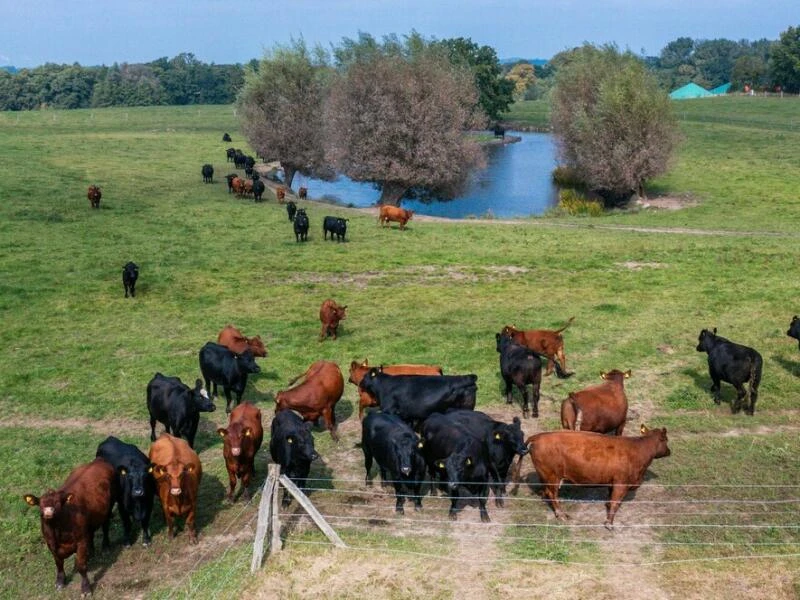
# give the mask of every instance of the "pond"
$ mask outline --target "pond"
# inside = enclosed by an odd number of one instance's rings
[[[401,206],[421,214],[453,218],[485,217],[506,218],[540,215],[557,203],[557,190],[551,180],[551,173],[556,164],[556,148],[551,134],[507,131],[507,135],[520,136],[521,142],[486,146],[487,167],[473,175],[473,179],[463,195],[451,200],[424,202],[416,200],[403,200]],[[340,204],[361,207],[374,206],[381,195],[372,184],[356,182],[344,176],[333,182],[326,182],[297,175],[294,188],[305,185],[311,198],[320,198]]]

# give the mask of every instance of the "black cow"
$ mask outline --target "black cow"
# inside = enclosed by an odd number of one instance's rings
[[[496,333],[496,349],[500,356],[500,367],[501,375],[505,383],[505,391],[508,405],[512,403],[512,384],[516,385],[523,397],[523,417],[529,418],[529,399],[527,386],[532,384],[533,417],[538,417],[538,405],[540,397],[540,388],[542,373],[542,356],[526,347],[516,343],[509,336]]]
[[[379,367],[370,369],[362,379],[359,387],[375,398],[384,413],[395,414],[414,428],[434,412],[444,412],[449,408],[458,408],[473,409],[476,403],[477,383],[477,376],[473,374],[467,375],[387,375]]]
[[[498,138],[504,138],[505,134],[505,128],[503,128],[498,122],[493,128],[493,132],[495,137]]]
[[[293,221],[294,225],[294,230],[296,237],[296,241],[307,241],[307,237],[309,226],[309,220],[305,210],[301,208],[297,210]]]
[[[731,405],[731,413],[738,413],[742,407],[742,400],[745,399],[744,408],[746,414],[753,416],[758,394],[758,386],[761,380],[763,359],[755,349],[735,343],[727,339],[716,335],[716,327],[712,331],[703,328],[699,336],[696,351],[708,353],[708,361],[709,373],[713,383],[710,389],[714,395],[714,404],[720,404],[720,381],[724,381],[733,385],[737,391],[737,398]],[[749,404],[746,399],[747,394],[744,385],[749,382]]]
[[[223,134],[222,141],[225,142],[231,142],[232,140],[229,134],[227,132]]]
[[[364,456],[366,474],[365,479],[366,485],[371,485],[370,472],[374,458],[378,464],[381,478],[384,483],[391,481],[394,485],[396,497],[396,513],[404,514],[403,506],[407,497],[411,498],[417,511],[422,510],[421,489],[425,474],[425,461],[420,451],[422,444],[414,431],[397,416],[373,411],[362,421],[362,449]]]
[[[243,164],[244,164],[245,173],[248,177],[252,177],[254,171],[254,167],[256,162],[254,158],[249,155],[245,155]]]
[[[233,148],[228,148],[226,151],[227,162],[234,162],[234,159],[236,154],[236,150]]]
[[[233,192],[233,185],[232,183],[234,179],[238,177],[238,175],[234,173],[233,174],[229,174],[225,175],[225,178],[227,182],[228,192],[229,194]]]
[[[458,504],[459,499],[462,495],[478,500],[481,522],[490,522],[486,506],[488,495],[490,478],[499,479],[499,475],[493,470],[488,454],[486,442],[470,434],[467,428],[441,414],[436,413],[429,416],[422,425],[423,454],[426,460],[431,478],[434,482],[438,478],[441,482],[441,486],[451,498],[449,516],[451,520],[457,520]]]
[[[290,222],[293,222],[297,211],[297,207],[294,201],[289,200],[286,205],[288,217]]]
[[[150,415],[151,435],[151,442],[156,440],[155,430],[156,422],[161,422],[165,427],[166,432],[184,439],[193,447],[199,421],[199,412],[212,412],[217,409],[209,398],[207,390],[203,389],[201,380],[197,378],[194,390],[185,384],[177,377],[169,377],[157,372],[148,384],[147,389],[147,407]]]
[[[125,291],[125,297],[135,297],[135,286],[139,273],[138,267],[134,262],[129,262],[123,267],[122,274],[122,279]]]
[[[792,320],[790,324],[789,330],[787,332],[787,336],[791,337],[798,340],[798,345],[800,348],[800,319],[796,314]]]
[[[236,392],[236,406],[240,401],[247,383],[248,373],[260,373],[260,367],[256,364],[253,354],[249,349],[240,354],[236,354],[224,346],[208,341],[199,352],[199,359],[201,371],[205,380],[206,389],[210,391],[213,382],[213,395],[217,396],[217,384],[222,385],[226,401],[226,413],[231,413],[231,391]]]
[[[147,547],[151,541],[151,535],[149,525],[156,489],[149,458],[134,445],[125,443],[113,436],[109,436],[97,448],[96,456],[102,458],[114,467],[118,484],[113,500],[117,503],[124,530],[124,544],[127,548],[132,543],[131,530],[131,516],[140,524],[142,531],[142,544]]]
[[[314,441],[310,431],[312,426],[312,422],[305,422],[296,412],[289,410],[285,410],[275,414],[271,426],[270,452],[273,462],[279,464],[281,472],[300,488],[305,488],[311,462],[319,457],[314,448]],[[285,508],[292,501],[289,493],[285,489],[282,504]]]
[[[246,157],[245,156],[240,149],[235,149],[233,160],[236,169],[245,169],[245,161]]]
[[[324,239],[326,239],[329,231],[331,235],[331,241],[333,241],[335,234],[337,241],[345,241],[347,223],[347,219],[330,216],[324,216],[323,227]]]
[[[458,409],[453,409],[444,414],[446,418],[461,425],[475,438],[486,442],[493,475],[495,472],[498,478],[492,477],[494,482],[491,486],[495,496],[495,502],[497,506],[503,506],[506,487],[505,481],[515,456],[523,457],[528,451],[524,435],[521,429],[521,423],[519,417],[514,417],[511,425],[493,419],[483,412]]]
[[[201,171],[204,183],[213,183],[213,177],[214,169],[211,164],[203,164]]]
[[[253,179],[253,184],[252,188],[255,202],[261,202],[263,194],[265,190],[265,184],[256,177],[255,173]]]

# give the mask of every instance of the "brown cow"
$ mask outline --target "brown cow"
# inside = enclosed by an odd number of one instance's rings
[[[306,200],[308,191],[306,187],[302,186],[300,186],[298,192],[298,198],[301,200]]]
[[[573,374],[567,372],[563,338],[561,334],[573,321],[575,317],[571,317],[564,326],[556,330],[519,330],[513,325],[505,326],[501,333],[510,336],[514,342],[525,346],[534,351],[547,357],[548,361],[545,375],[551,375],[554,367],[559,378],[567,378]]]
[[[378,223],[385,227],[390,221],[400,222],[400,230],[405,229],[405,226],[408,221],[412,219],[414,212],[410,210],[403,209],[399,207],[388,205],[382,205],[379,212]]]
[[[253,194],[253,179],[245,179],[243,182],[242,196],[249,196]]]
[[[88,187],[87,196],[89,201],[92,208],[99,208],[102,195],[101,188],[95,185],[91,185]]]
[[[185,518],[185,527],[189,532],[191,543],[197,543],[195,525],[198,491],[202,475],[202,467],[198,456],[186,441],[163,432],[151,446],[149,456],[165,520],[168,526],[169,539],[175,537],[174,526],[174,517]]]
[[[337,304],[333,299],[327,299],[321,304],[319,316],[322,326],[319,340],[322,341],[330,334],[336,340],[339,322],[345,318],[346,305],[342,306]]]
[[[567,515],[561,509],[558,497],[559,488],[564,480],[580,485],[609,486],[610,497],[607,508],[606,528],[612,529],[615,514],[628,491],[638,489],[649,466],[654,459],[670,455],[666,429],[649,430],[642,424],[642,437],[614,437],[591,432],[561,431],[539,433],[528,438],[531,459],[543,488],[543,498],[551,504],[557,519],[566,519]]]
[[[360,387],[360,384],[364,376],[370,368],[367,358],[362,362],[352,361],[350,367],[350,373],[348,381],[352,383],[358,387],[359,397],[359,420],[363,420],[363,413],[365,408],[378,406],[378,401],[373,395]],[[393,365],[381,365],[382,372],[391,375],[443,375],[442,367],[434,365],[412,364],[395,364]]]
[[[245,501],[249,501],[250,495],[248,488],[251,479],[254,473],[254,458],[262,443],[263,433],[261,411],[250,403],[244,403],[235,407],[231,413],[227,429],[221,427],[217,431],[223,439],[223,453],[229,478],[230,488],[227,498],[233,503],[238,476],[242,483],[242,496]]]
[[[244,180],[237,176],[232,179],[230,185],[231,190],[238,196],[241,197],[244,192]]]
[[[278,202],[279,203],[283,203],[285,199],[286,191],[284,187],[279,185],[276,189],[276,198]]]
[[[302,416],[305,421],[315,421],[321,416],[324,420],[326,427],[337,442],[339,438],[336,430],[335,411],[335,406],[342,396],[344,388],[344,380],[337,363],[321,360],[313,363],[306,372],[292,379],[288,385],[292,385],[301,378],[305,378],[303,382],[293,388],[278,392],[275,397],[276,405],[276,413],[283,410],[293,410]]]
[[[587,431],[602,433],[614,432],[618,436],[622,435],[627,416],[628,404],[624,389],[624,379],[631,377],[631,371],[622,372],[617,369],[600,374],[604,383],[571,393],[561,404],[561,422],[564,429]]]
[[[114,468],[103,459],[97,458],[90,463],[75,468],[58,490],[49,490],[40,498],[30,494],[23,496],[29,506],[38,506],[40,510],[42,535],[56,563],[56,590],[62,589],[65,583],[64,560],[74,553],[76,557],[75,567],[81,577],[81,595],[92,594],[87,574],[88,554],[94,549],[93,537],[98,527],[103,527],[103,548],[109,546],[108,533],[116,482]]]
[[[240,354],[249,349],[252,353],[254,357],[266,357],[268,354],[266,349],[260,336],[250,337],[243,336],[242,332],[232,325],[228,323],[219,333],[217,343],[226,347],[236,354]]]

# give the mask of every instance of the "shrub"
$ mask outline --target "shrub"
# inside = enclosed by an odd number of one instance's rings
[[[558,209],[562,212],[574,216],[581,215],[595,217],[603,214],[603,207],[602,203],[596,200],[587,199],[579,192],[573,189],[567,189],[559,191],[559,198]]]

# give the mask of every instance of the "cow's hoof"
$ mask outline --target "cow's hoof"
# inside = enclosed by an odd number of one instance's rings
[[[449,519],[452,521],[456,521],[457,519],[457,513],[453,512],[449,513]]]
[[[503,508],[504,506],[504,500],[501,498],[496,498],[495,501],[495,505],[498,507]]]
[[[613,523],[607,521],[604,525],[605,528],[610,531],[614,531],[614,527]]]
[[[482,515],[481,516],[481,521],[484,523],[490,523],[491,521],[490,516],[489,518],[488,514],[484,514]]]

